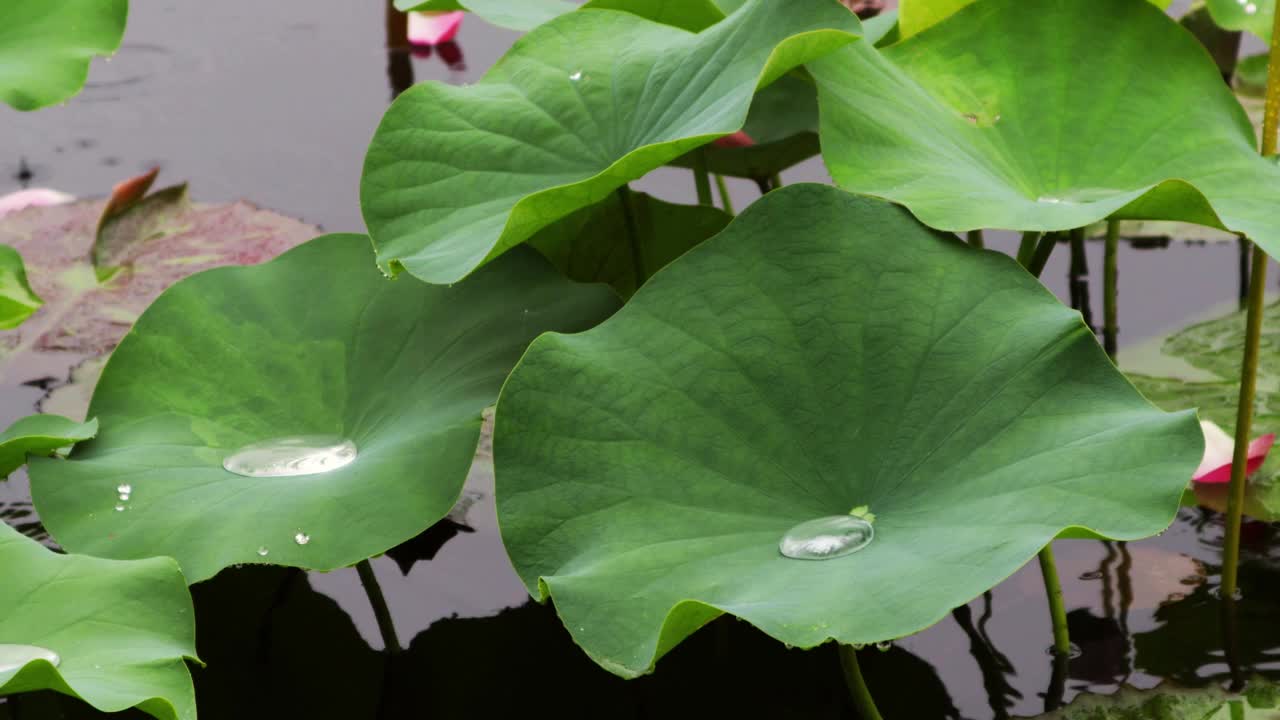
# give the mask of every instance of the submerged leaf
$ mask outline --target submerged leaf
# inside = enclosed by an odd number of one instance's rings
[[[1203,47],[1173,20],[1143,0],[1116,0],[1091,4],[1088,12],[1057,0],[988,0],[970,5],[934,28],[878,52],[860,43],[809,65],[819,84],[824,156],[836,182],[847,189],[900,202],[931,227],[955,231],[988,228],[1051,231],[1084,226],[1107,217],[1176,220],[1218,227],[1246,234],[1274,254],[1280,254],[1280,233],[1274,189],[1280,182],[1280,168],[1257,154],[1254,130]],[[1124,33],[1098,34],[1098,27],[1124,27]]]
[[[1005,255],[979,251],[921,226],[899,208],[818,185],[795,185],[765,195],[724,230],[653,277],[611,321],[578,336],[546,335],[535,341],[504,387],[497,411],[495,454],[499,520],[514,566],[534,596],[552,599],[570,634],[600,664],[623,677],[643,674],[675,644],[721,612],[737,615],[785,644],[807,648],[824,642],[869,643],[910,635],[1004,579],[1064,529],[1086,527],[1105,537],[1135,539],[1167,528],[1201,452],[1201,433],[1192,413],[1165,414],[1151,407],[1112,365],[1080,319]],[[778,552],[781,537],[800,522],[846,514],[863,505],[874,517],[874,540],[855,553],[823,561],[791,560]]]
[[[95,56],[113,53],[120,44],[128,11],[128,0],[41,0],[34,2],[15,0],[0,3],[0,100],[20,110],[31,110],[64,101],[79,91],[86,80],[91,59]]]
[[[46,689],[81,698],[100,711],[113,712],[136,707],[161,720],[196,720],[195,697],[185,659],[195,659],[195,629],[191,600],[176,564],[169,557],[123,562],[54,553],[0,522],[0,565],[4,570],[4,582],[0,584],[0,679],[0,696]],[[24,657],[6,651],[6,643],[33,647]],[[18,660],[15,668],[5,660]]]
[[[89,407],[105,429],[95,440],[77,447],[70,460],[34,460],[29,468],[34,502],[53,538],[72,551],[125,559],[163,554],[177,558],[190,582],[200,581],[235,563],[268,563],[324,570],[347,566],[411,538],[449,512],[458,497],[475,451],[483,409],[495,401],[500,385],[531,339],[544,330],[576,331],[590,327],[616,309],[617,299],[606,287],[569,284],[531,250],[518,251],[468,281],[449,288],[386,279],[375,269],[366,236],[330,235],[311,241],[265,265],[203,272],[172,287],[150,306],[110,358]],[[115,488],[128,486],[130,492],[117,513]],[[296,452],[296,464],[275,464],[281,452]],[[246,455],[247,448],[263,442],[272,448]]]
[[[18,251],[6,245],[0,245],[0,330],[10,330],[21,324],[41,306],[42,300],[33,290],[28,280],[22,258]]]
[[[51,455],[60,450],[69,448],[76,443],[90,439],[96,435],[98,428],[97,419],[82,423],[60,416],[43,414],[22,418],[0,433],[0,481],[6,478],[25,463],[28,454]]]
[[[700,146],[742,128],[754,93],[792,68],[855,40],[859,29],[857,18],[832,0],[752,0],[728,19],[696,35],[624,12],[596,10],[569,13],[534,31],[520,42],[476,85],[463,88],[427,82],[400,95],[386,114],[369,148],[361,186],[362,209],[383,267],[392,271],[402,268],[430,283],[453,283],[567,214],[602,200],[616,188]]]

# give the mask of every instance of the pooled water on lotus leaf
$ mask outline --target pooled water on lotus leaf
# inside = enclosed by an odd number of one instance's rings
[[[18,644],[0,644],[0,674],[20,669],[34,660],[44,660],[57,667],[60,663],[60,657],[56,652],[39,646]]]
[[[283,437],[247,445],[228,455],[223,462],[224,469],[235,474],[250,477],[291,477],[327,473],[346,467],[356,460],[359,451],[353,441],[337,436],[308,435]]]
[[[874,529],[870,522],[851,515],[842,515],[821,518],[804,522],[792,527],[779,541],[779,550],[786,557],[805,560],[825,560],[849,555],[866,547],[874,538]]]

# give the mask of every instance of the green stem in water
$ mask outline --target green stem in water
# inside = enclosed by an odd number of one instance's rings
[[[1041,275],[1054,249],[1058,243],[1059,237],[1058,233],[1045,233],[1040,239],[1036,246],[1029,263],[1025,265],[1030,273],[1037,277]]]
[[[982,229],[976,229],[967,232],[967,242],[973,247],[981,249],[981,248],[985,248],[984,234]]]
[[[369,599],[374,612],[378,627],[388,653],[393,654],[399,654],[402,650],[395,631],[390,612],[369,560],[365,559],[356,564],[356,568],[365,591]]]
[[[722,174],[716,174],[715,179],[721,201],[721,205],[724,211],[731,215],[736,214],[728,190],[726,182]]]
[[[694,152],[694,166],[693,171],[695,180],[697,196],[699,205],[712,206],[713,202],[710,177],[709,175],[705,148],[700,148]]]
[[[1016,257],[1017,262],[1024,267],[1029,267],[1036,250],[1037,244],[1041,237],[1041,233],[1033,231],[1022,232],[1020,244]]]
[[[784,185],[780,173],[776,173],[771,178],[771,189],[776,190],[782,188]]]
[[[1118,279],[1117,259],[1119,234],[1119,220],[1109,220],[1107,226],[1104,255],[1104,326],[1103,331],[1105,352],[1114,360],[1116,356],[1118,343],[1118,299],[1117,295]]]
[[[631,192],[627,184],[618,188],[617,193],[624,220],[627,237],[631,253],[635,279],[635,289],[637,290],[648,280],[648,274],[644,260],[643,251],[638,230],[631,205]]]
[[[844,671],[846,682],[854,704],[862,720],[883,720],[878,710],[862,675],[857,658],[857,652],[851,645],[841,644],[839,650],[841,664]]]
[[[1052,548],[1051,543],[1040,550],[1038,556],[1049,606],[1052,624],[1054,641],[1053,650],[1055,655],[1062,657],[1068,657],[1071,651],[1063,593]]]
[[[1268,259],[1265,252],[1254,245],[1251,261],[1252,267],[1247,305],[1246,336],[1235,432],[1235,444],[1231,474],[1221,591],[1224,597],[1234,598],[1238,589],[1238,571],[1240,538],[1245,492],[1248,444],[1251,436],[1261,327],[1264,313],[1265,284]],[[1262,156],[1267,157],[1274,155],[1277,149],[1277,128],[1280,123],[1280,12],[1276,12],[1271,39],[1262,138]]]

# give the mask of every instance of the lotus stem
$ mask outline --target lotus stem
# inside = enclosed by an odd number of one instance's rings
[[[852,646],[840,643],[839,650],[841,664],[844,671],[846,682],[854,704],[862,720],[883,720],[874,702],[860,669],[856,649]]]
[[[365,591],[369,599],[387,652],[394,655],[402,652],[402,648],[397,637],[390,612],[375,574],[368,559],[364,559],[355,565]]]
[[[771,186],[771,190],[776,190],[782,188],[784,185],[780,173],[776,173],[770,178]]]
[[[713,201],[705,148],[699,148],[694,153],[694,166],[693,171],[695,180],[698,204],[706,206],[713,206]]]
[[[1246,486],[1247,452],[1251,435],[1261,328],[1264,312],[1265,289],[1268,259],[1266,253],[1255,244],[1253,248],[1247,306],[1246,336],[1235,432],[1235,445],[1232,462],[1221,590],[1223,597],[1234,598],[1238,590],[1238,570],[1241,526]],[[1277,128],[1280,123],[1280,12],[1276,12],[1270,46],[1261,153],[1266,158],[1277,153]]]
[[[715,179],[718,191],[720,196],[722,208],[727,214],[734,215],[735,211],[728,190],[726,182],[723,175],[716,174]]]
[[[1239,256],[1238,297],[1238,306],[1240,310],[1246,309],[1248,296],[1250,264],[1250,256],[1252,244],[1247,238],[1241,235],[1237,237]]]
[[[1054,655],[1061,658],[1070,657],[1071,649],[1063,593],[1060,580],[1056,568],[1056,563],[1050,542],[1039,553],[1039,560],[1050,611],[1054,639],[1053,650]]]
[[[1058,243],[1059,237],[1058,233],[1045,233],[1040,238],[1038,243],[1035,248],[1029,263],[1026,266],[1029,272],[1038,277],[1041,275],[1054,249]]]
[[[972,247],[981,249],[986,247],[985,246],[984,234],[982,229],[968,230],[967,237],[967,241]]]
[[[1088,277],[1089,271],[1085,243],[1085,228],[1081,227],[1072,230],[1069,235],[1071,258],[1069,274],[1070,289],[1074,307],[1080,311],[1086,325],[1092,330],[1094,329],[1091,306]]]
[[[1041,237],[1041,233],[1033,231],[1022,232],[1020,244],[1016,257],[1017,262],[1025,268],[1029,268],[1037,246],[1037,243]]]
[[[1117,263],[1119,232],[1119,220],[1109,220],[1107,224],[1104,257],[1104,326],[1103,331],[1105,352],[1115,361],[1118,347],[1118,267]]]
[[[629,186],[624,185],[616,190],[623,216],[627,238],[631,253],[635,280],[635,289],[638,290],[648,279],[640,237],[631,205],[631,192]]]

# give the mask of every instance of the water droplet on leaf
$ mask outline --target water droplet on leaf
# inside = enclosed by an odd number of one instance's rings
[[[352,441],[336,436],[311,435],[284,437],[244,446],[227,456],[222,463],[225,470],[236,474],[249,477],[293,477],[331,472],[347,466],[356,460],[358,453],[357,447]]]
[[[123,512],[126,508],[126,506],[122,504],[115,504],[114,508],[116,512]]]
[[[269,549],[267,547],[263,546],[258,548],[257,552],[258,556],[262,557],[266,557],[269,553]]]
[[[861,550],[871,542],[874,536],[874,527],[865,520],[849,515],[839,515],[810,520],[793,527],[784,535],[779,543],[779,550],[785,557],[807,560],[823,560],[845,556]]]
[[[583,76],[582,70],[578,70],[571,74],[569,77],[570,80],[576,82],[581,80]]]
[[[44,660],[55,666],[60,665],[60,656],[55,652],[39,646],[18,644],[0,644],[0,673],[8,672],[20,669],[30,662],[37,660]]]
[[[296,544],[301,545],[305,545],[309,543],[311,539],[310,536],[302,532],[297,532],[294,537]]]

